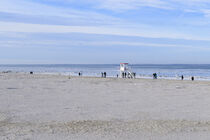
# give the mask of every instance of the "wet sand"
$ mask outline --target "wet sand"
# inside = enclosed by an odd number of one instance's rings
[[[121,140],[134,139],[150,139],[154,140],[167,139],[189,139],[193,140],[202,139],[210,139],[210,82],[206,81],[189,81],[167,80],[133,79],[101,78],[85,77],[72,77],[57,75],[35,75],[11,73],[7,74],[0,73],[0,139],[18,140],[16,139],[49,140],[54,139],[58,140],[63,139],[74,139],[78,140],[95,139],[117,139]]]

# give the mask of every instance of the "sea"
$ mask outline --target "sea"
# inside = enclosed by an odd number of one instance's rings
[[[118,64],[35,64],[31,65],[27,64],[21,65],[0,65],[0,72],[11,72],[28,73],[31,71],[38,74],[60,74],[74,76],[78,76],[79,71],[81,74],[82,72],[82,76],[86,76],[101,77],[101,72],[105,72],[107,73],[107,77],[116,77],[119,72],[120,65]],[[210,81],[210,64],[129,64],[129,70],[136,73],[136,78],[139,78],[152,79],[152,75],[153,73],[157,73],[159,79],[175,79],[180,80],[181,75],[185,76],[184,77],[184,80],[190,80],[192,76],[194,76],[196,81],[197,80],[206,80]]]

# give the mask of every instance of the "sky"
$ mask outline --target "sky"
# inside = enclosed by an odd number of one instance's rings
[[[122,62],[126,62],[134,64],[210,64],[210,0],[0,0],[0,64],[117,64]]]

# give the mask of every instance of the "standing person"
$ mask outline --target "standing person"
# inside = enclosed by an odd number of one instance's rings
[[[106,78],[106,72],[104,72],[104,78]]]
[[[133,73],[134,78],[136,78],[136,73]]]
[[[156,79],[156,73],[153,73],[153,79]]]
[[[125,75],[125,79],[127,75],[126,71],[124,77]]]
[[[192,75],[191,80],[194,81],[194,76],[193,77]]]
[[[104,73],[102,71],[101,73],[101,77],[103,78],[104,77]]]
[[[118,79],[118,75],[117,73],[117,77]]]
[[[184,80],[184,76],[182,74],[181,79],[182,80]]]
[[[153,73],[153,79],[157,79],[157,73]]]

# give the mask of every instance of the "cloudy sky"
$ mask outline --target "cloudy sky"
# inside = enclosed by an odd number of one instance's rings
[[[180,64],[191,63],[202,64],[210,64],[210,0],[0,0],[0,64],[94,64],[104,64],[126,62],[138,64]]]

